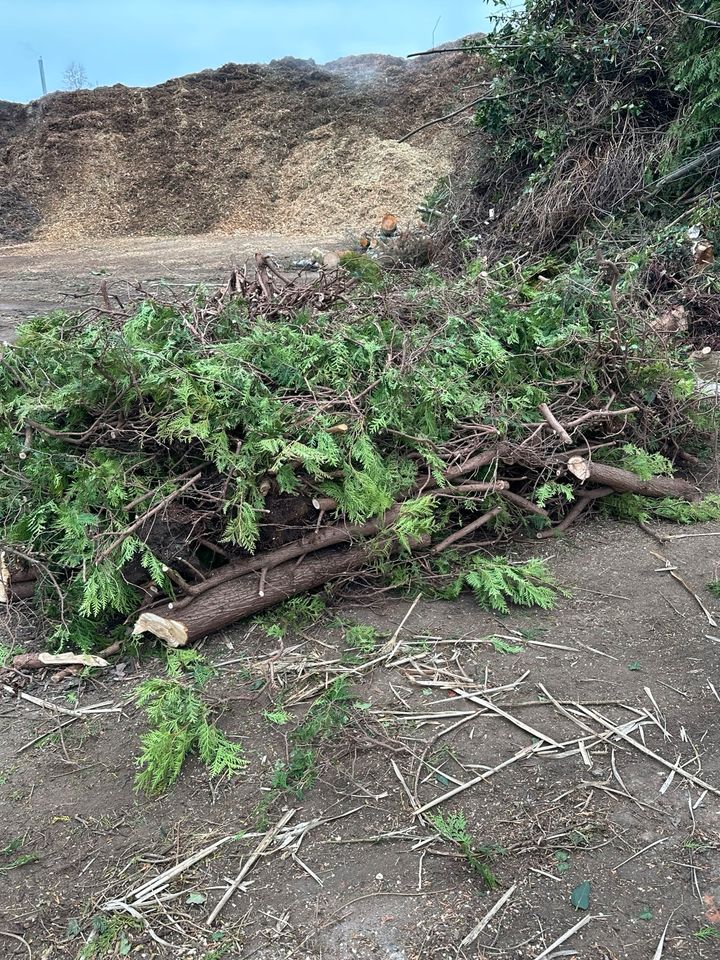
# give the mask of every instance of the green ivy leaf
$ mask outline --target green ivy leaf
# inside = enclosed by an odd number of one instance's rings
[[[206,895],[202,893],[198,892],[190,893],[186,900],[186,904],[197,905],[201,905],[205,903],[207,899]]]

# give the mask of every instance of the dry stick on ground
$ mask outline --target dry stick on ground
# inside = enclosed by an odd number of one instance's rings
[[[659,554],[651,551],[652,555],[667,564],[663,572],[668,572],[695,600],[711,626],[717,627],[718,625],[698,594],[690,587],[682,577],[680,577],[672,567],[667,559]]]
[[[457,696],[466,699],[507,720],[513,725],[548,745],[555,748],[559,748],[562,746],[556,740],[549,736],[521,721],[491,701],[477,696],[459,688],[453,688]]]
[[[396,629],[389,641],[381,647],[380,654],[387,660],[391,660],[399,650],[403,642],[399,638],[405,624],[412,614],[423,595],[418,594]]]
[[[211,926],[226,904],[240,885],[244,878],[258,859],[265,852],[277,835],[295,814],[296,810],[292,809],[286,812],[274,827],[269,830],[252,853],[248,858],[237,876],[207,919],[207,925]]]
[[[604,915],[587,915],[558,938],[544,950],[534,958],[537,960],[543,960],[547,957],[558,947],[586,925],[592,921],[598,919],[604,919]]]
[[[56,734],[66,727],[76,722],[80,717],[73,717],[57,725],[52,729],[44,733],[39,735],[19,748],[15,753],[16,758],[26,751],[39,742],[48,737]]]
[[[0,936],[5,936],[9,938],[13,939],[17,941],[25,946],[31,959],[32,960],[32,951],[30,946],[26,940],[21,936],[17,934],[13,933],[9,931],[0,930]]]
[[[720,790],[696,776],[683,769],[678,762],[672,763],[648,748],[644,744],[633,739],[616,725],[601,715],[576,702],[575,706],[586,716],[590,717],[606,729],[615,733],[619,737],[640,752],[655,760],[667,769],[672,771],[700,787],[720,797]]]
[[[78,666],[72,666],[59,671],[53,675],[51,679],[53,683],[57,684],[70,677],[75,676],[81,673],[83,668]],[[105,659],[120,653],[125,642],[121,640],[113,643],[99,652],[98,656]]]
[[[645,846],[612,868],[614,872],[623,866],[632,861],[644,853],[656,846],[667,841],[670,838],[661,838]]]
[[[501,770],[518,761],[526,758],[540,749],[541,744],[537,743],[525,747],[493,768],[485,771],[481,774],[467,782],[456,787],[439,797],[414,810],[414,816],[421,816],[429,810],[450,799],[462,792],[482,782]]]
[[[8,685],[3,684],[2,689],[11,696],[19,698],[49,711],[69,716],[75,718],[86,718],[96,716],[100,714],[119,713],[123,711],[118,707],[104,709],[105,704],[72,710],[20,691],[16,691]]]
[[[471,946],[477,939],[480,934],[499,911],[514,893],[517,888],[518,884],[516,883],[510,887],[460,943],[459,948],[462,949]]]
[[[165,887],[177,876],[218,850],[219,848],[232,841],[236,841],[238,837],[234,834],[224,837],[185,859],[157,876],[131,891],[125,899],[135,905],[139,905],[149,898],[156,896],[159,891]]]

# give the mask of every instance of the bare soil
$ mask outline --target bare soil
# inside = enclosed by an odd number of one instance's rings
[[[267,830],[288,808],[297,810],[291,823],[324,821],[308,833],[300,849],[270,852],[248,873],[249,888],[235,893],[212,928],[205,921],[258,839],[233,840],[170,884],[171,897],[144,908],[153,933],[174,946],[158,946],[148,929],[116,931],[102,956],[345,960],[349,958],[517,960],[534,957],[588,914],[592,919],[552,954],[589,960],[717,958],[720,924],[720,750],[717,739],[720,686],[720,635],[685,589],[665,572],[656,552],[668,558],[717,619],[720,607],[705,585],[720,575],[720,525],[657,528],[670,535],[690,534],[662,544],[640,529],[594,518],[543,550],[560,583],[571,592],[553,611],[519,610],[502,619],[478,610],[469,597],[454,603],[420,602],[399,635],[406,664],[378,665],[352,685],[359,704],[346,728],[319,747],[319,780],[302,798],[269,789],[274,764],[288,756],[289,736],[311,701],[289,708],[289,725],[270,723],[264,712],[327,675],[324,666],[346,653],[340,631],[327,622],[279,642],[246,625],[208,639],[201,648],[219,671],[205,689],[224,732],[243,743],[250,766],[236,782],[212,785],[200,764],[189,762],[175,787],[155,802],[133,792],[133,763],[146,720],[130,698],[140,680],[163,672],[159,658],[132,659],[77,686],[33,685],[32,693],[69,708],[108,701],[122,712],[74,721],[62,730],[49,711],[7,696],[0,703],[4,735],[0,744],[1,849],[19,836],[37,861],[7,869],[17,853],[0,855],[4,886],[0,915],[1,956],[75,960],[108,900],[124,900],[132,889],[221,837]],[[631,737],[678,767],[670,782],[668,769],[622,740],[589,744],[588,754],[533,755],[517,761],[430,812],[463,812],[476,843],[487,846],[499,888],[489,892],[459,851],[415,815],[397,772],[419,803],[426,803],[534,743],[533,735],[432,681],[490,697],[514,718],[560,743],[586,732],[545,699],[539,684],[565,705],[582,704],[615,722],[644,717],[646,724]],[[354,595],[333,611],[393,634],[409,609],[409,599]],[[515,883],[508,902],[469,947],[459,945],[487,911]],[[520,653],[501,653],[477,639],[524,630]],[[575,910],[570,893],[585,880],[590,882],[589,910]],[[307,675],[295,679],[286,669],[298,651],[307,657]],[[683,779],[683,770],[709,783],[708,791]],[[461,710],[478,712],[452,731]],[[438,715],[426,722],[406,719],[401,714]]]
[[[225,282],[235,265],[241,266],[257,252],[271,254],[284,267],[289,267],[294,259],[306,257],[314,247],[329,251],[349,246],[353,240],[352,234],[338,232],[334,235],[282,235],[271,233],[212,234],[193,236],[164,237],[150,236],[97,240],[72,243],[41,241],[0,247],[0,340],[12,340],[16,327],[24,318],[59,308],[79,310],[91,304],[97,306],[100,283],[105,279],[115,293],[126,302],[131,289],[139,285],[149,291],[170,288],[181,291],[203,282],[213,286]]]

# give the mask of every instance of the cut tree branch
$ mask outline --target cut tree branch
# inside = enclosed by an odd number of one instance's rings
[[[567,463],[567,470],[582,482],[589,480],[612,489],[619,493],[631,493],[654,498],[674,498],[694,502],[700,499],[700,494],[694,486],[685,480],[669,477],[654,477],[644,481],[634,473],[617,467],[585,459],[580,456],[572,456]]]

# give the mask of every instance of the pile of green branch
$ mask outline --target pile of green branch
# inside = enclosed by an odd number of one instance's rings
[[[93,311],[78,317],[57,313],[27,322],[0,361],[0,546],[3,590],[10,604],[31,596],[57,646],[94,650],[134,628],[178,646],[283,600],[340,579],[360,579],[452,596],[469,586],[482,604],[503,611],[509,602],[553,604],[552,582],[540,561],[518,564],[494,557],[493,549],[516,538],[553,536],[598,501],[647,511],[653,499],[695,510],[696,488],[672,476],[672,462],[700,453],[708,421],[695,397],[693,373],[678,354],[631,315],[621,320],[595,261],[583,271],[578,267],[550,278],[536,268],[517,274],[500,268],[480,278],[477,265],[450,281],[427,269],[400,280],[375,275],[348,295],[349,273],[320,276],[296,297],[283,286],[235,278],[222,294],[180,305],[145,301],[125,310]]]

